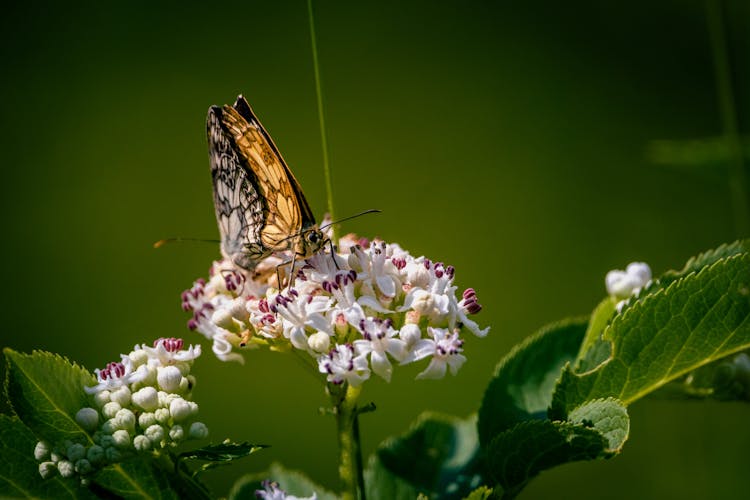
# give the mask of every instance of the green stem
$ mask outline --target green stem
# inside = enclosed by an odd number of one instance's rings
[[[328,148],[327,133],[325,123],[319,62],[313,11],[312,0],[307,1],[312,53],[316,92],[319,123],[323,157],[323,165],[326,188],[328,212],[332,220],[335,220],[331,177]],[[336,227],[332,225],[333,237],[333,242],[337,241],[336,234]]]
[[[341,387],[331,391],[331,395],[334,405],[334,410],[337,422],[337,433],[339,449],[339,475],[341,482],[341,499],[346,500],[365,500],[364,481],[362,471],[362,464],[359,437],[357,401],[361,391],[361,387],[353,387],[347,384],[345,388]]]
[[[724,135],[729,151],[730,160],[729,173],[729,182],[736,229],[739,237],[744,237],[750,234],[750,204],[748,204],[747,183],[742,146],[738,131],[738,122],[732,85],[729,56],[728,57],[723,7],[720,0],[707,0],[707,19],[713,54],[717,94]]]

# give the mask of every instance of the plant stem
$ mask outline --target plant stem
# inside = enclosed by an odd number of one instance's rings
[[[323,157],[323,165],[326,188],[328,212],[332,220],[335,220],[334,211],[331,176],[328,149],[327,133],[325,124],[321,80],[313,11],[312,0],[307,1],[313,63],[316,91],[318,114]],[[337,241],[336,234],[336,227],[332,225],[333,237],[333,242]]]
[[[365,496],[359,436],[357,401],[361,391],[361,387],[353,387],[347,384],[345,389],[341,386],[340,390],[331,392],[337,424],[337,433],[339,449],[339,474],[342,489],[341,496],[342,500],[364,500]]]
[[[747,237],[750,233],[750,206],[747,193],[747,181],[742,147],[738,131],[738,122],[732,85],[729,56],[727,52],[727,41],[723,11],[721,0],[706,0],[708,27],[713,53],[717,94],[724,135],[729,151],[729,182],[736,229],[739,237]]]

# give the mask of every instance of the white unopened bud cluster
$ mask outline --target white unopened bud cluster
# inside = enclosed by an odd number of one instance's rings
[[[608,294],[615,299],[620,300],[617,304],[617,310],[620,311],[629,298],[634,295],[638,295],[641,289],[645,287],[651,282],[652,274],[650,267],[646,263],[640,262],[633,262],[628,265],[625,271],[621,270],[613,270],[608,272],[605,278],[605,283]]]
[[[67,441],[54,447],[40,440],[34,451],[35,459],[40,462],[39,473],[45,479],[58,473],[63,477],[84,476],[137,452],[155,451],[176,445],[188,439],[202,439],[208,436],[208,428],[196,419],[199,406],[190,398],[196,380],[190,373],[193,361],[201,353],[200,346],[183,349],[182,339],[162,338],[154,342],[153,347],[136,345],[130,354],[121,356],[121,362],[109,363],[103,370],[95,369],[98,385],[83,388],[89,396],[91,406],[80,409],[74,417],[78,425],[91,436],[86,444]]]

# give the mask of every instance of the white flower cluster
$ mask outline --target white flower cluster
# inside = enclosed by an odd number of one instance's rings
[[[316,500],[318,495],[314,492],[310,497],[299,497],[287,494],[286,491],[280,488],[278,483],[268,480],[264,480],[261,485],[263,486],[263,490],[256,490],[255,493],[256,498],[264,500]]]
[[[309,355],[329,382],[359,385],[372,373],[390,381],[394,362],[404,364],[424,359],[431,360],[417,378],[442,378],[449,369],[454,375],[466,359],[462,353],[463,341],[459,335],[463,327],[483,338],[490,328],[481,329],[469,316],[481,311],[474,289],[466,289],[459,300],[453,282],[455,268],[421,257],[415,258],[396,244],[359,239],[349,234],[339,241],[339,253],[319,253],[298,264],[291,284],[278,291],[278,274],[290,266],[276,267],[282,260],[274,256],[260,263],[252,276],[227,260],[213,263],[209,281],[199,280],[181,296],[183,309],[194,312],[187,325],[213,341],[213,351],[222,360],[243,360],[233,348],[267,346],[275,350],[296,350]]]
[[[53,446],[41,441],[35,446],[35,458],[40,461],[39,472],[45,479],[58,473],[65,478],[78,474],[82,478],[100,468],[119,461],[131,454],[173,446],[188,439],[201,439],[207,437],[208,429],[204,424],[195,420],[199,406],[189,399],[196,380],[190,373],[193,361],[200,355],[200,345],[183,350],[183,340],[173,338],[162,338],[155,341],[152,347],[136,345],[128,355],[121,355],[121,361],[110,363],[103,369],[95,369],[98,385],[83,388],[90,398],[92,406],[80,409],[75,416],[76,422],[93,437],[87,444],[68,441]]]
[[[623,306],[631,296],[636,295],[651,282],[652,274],[650,267],[646,263],[640,262],[633,262],[628,265],[625,271],[619,270],[613,270],[608,272],[605,278],[605,283],[607,291],[611,297],[620,300],[617,304],[617,310],[620,311]]]

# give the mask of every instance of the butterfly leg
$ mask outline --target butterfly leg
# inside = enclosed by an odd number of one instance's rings
[[[340,270],[340,267],[339,267],[335,258],[335,249],[331,239],[328,239],[328,242],[330,250],[330,254],[334,264],[337,270]]]

